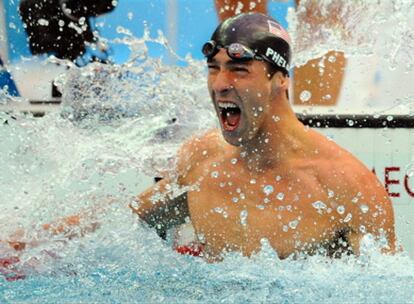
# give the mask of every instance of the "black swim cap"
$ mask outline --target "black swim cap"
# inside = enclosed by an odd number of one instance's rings
[[[290,39],[286,30],[274,19],[266,15],[259,13],[244,13],[232,17],[226,20],[219,25],[211,37],[211,42],[218,46],[226,48],[235,43],[243,45],[253,51],[257,57],[261,58],[267,61],[277,68],[283,71],[287,74],[289,69],[291,56]],[[214,57],[215,53],[211,53],[210,57]]]

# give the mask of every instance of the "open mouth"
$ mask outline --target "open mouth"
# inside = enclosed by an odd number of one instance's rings
[[[238,126],[240,122],[241,116],[241,110],[236,104],[229,102],[219,102],[218,105],[220,112],[220,116],[221,120],[224,130],[229,131],[234,131]]]

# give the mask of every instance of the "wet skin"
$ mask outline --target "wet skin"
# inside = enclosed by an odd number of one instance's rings
[[[208,88],[220,120],[219,102],[230,102],[235,104],[241,109],[240,120],[236,130],[227,132],[221,120],[222,130],[211,130],[204,135],[196,136],[183,145],[178,156],[177,178],[168,177],[137,197],[138,204],[131,207],[144,220],[154,225],[157,220],[162,224],[168,222],[168,217],[189,217],[201,242],[205,244],[205,256],[211,260],[220,259],[224,251],[237,251],[249,256],[260,250],[261,240],[266,238],[282,259],[297,252],[313,253],[320,247],[337,246],[339,236],[345,240],[344,246],[354,253],[358,253],[361,238],[368,232],[376,236],[383,234],[387,239],[389,246],[384,250],[392,253],[395,249],[394,218],[392,206],[385,190],[374,175],[359,161],[349,153],[323,136],[299,123],[286,97],[290,79],[279,72],[270,78],[263,62],[255,61],[234,63],[223,50],[209,62]],[[186,202],[174,206],[174,196],[166,185],[173,183],[189,188]],[[163,199],[154,200],[154,194],[164,193]],[[176,208],[174,213],[163,213],[167,206],[169,210]]]

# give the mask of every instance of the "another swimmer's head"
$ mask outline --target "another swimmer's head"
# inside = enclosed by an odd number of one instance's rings
[[[202,51],[206,57],[209,70],[208,79],[208,85],[210,94],[221,124],[222,133],[227,142],[236,146],[254,144],[255,140],[274,122],[271,118],[274,113],[282,103],[288,104],[287,97],[289,82],[288,73],[291,53],[288,34],[275,20],[265,15],[257,13],[247,13],[238,15],[228,19],[219,25],[208,42],[204,44]]]
[[[265,61],[268,65],[270,74],[273,75],[276,71],[280,71],[287,75],[290,67],[291,55],[290,39],[286,30],[274,19],[266,15],[259,13],[247,13],[240,14],[226,20],[219,25],[213,34],[210,40],[204,44],[202,51],[207,60],[211,60],[217,53],[222,48],[226,49],[228,56],[235,60],[252,60],[252,59]]]

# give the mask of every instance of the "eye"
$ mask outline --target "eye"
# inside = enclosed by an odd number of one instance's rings
[[[214,64],[208,64],[208,70],[218,70],[219,69],[218,65]]]
[[[234,66],[230,69],[234,72],[241,73],[248,73],[249,71],[249,69],[247,67],[243,66]]]

